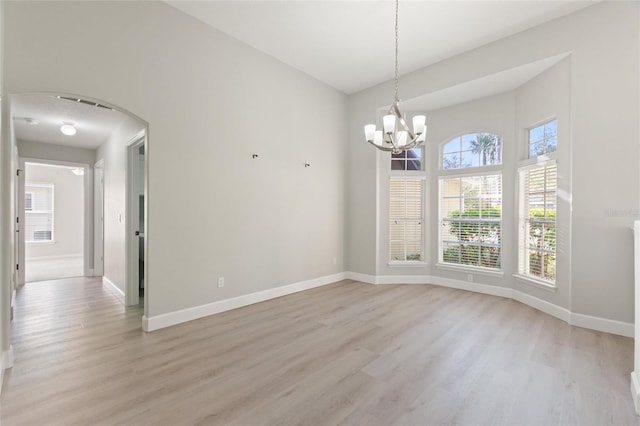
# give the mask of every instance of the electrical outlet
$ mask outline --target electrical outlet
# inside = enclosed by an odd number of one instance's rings
[[[218,284],[217,284],[219,288],[220,288],[224,287],[225,283],[224,282],[224,277],[218,277]]]
[[[468,274],[467,279],[469,282],[473,282],[474,280],[474,278],[472,274]]]

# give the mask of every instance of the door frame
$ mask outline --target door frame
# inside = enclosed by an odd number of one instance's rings
[[[19,221],[22,225],[21,230],[23,229],[25,222],[26,216],[24,208],[24,197],[26,178],[26,163],[54,166],[79,167],[84,168],[83,186],[83,276],[88,277],[93,276],[93,170],[91,165],[87,163],[53,160],[30,157],[19,157],[19,167],[20,171],[18,204],[17,209]],[[25,233],[21,231],[18,235],[20,245],[17,262],[19,266],[20,273],[18,276],[19,281],[17,283],[18,289],[26,284],[26,237]]]
[[[139,238],[135,232],[140,231],[144,237],[144,267],[143,271],[145,282],[145,306],[148,295],[148,235],[147,231],[148,225],[147,221],[148,207],[148,148],[146,130],[142,131],[131,139],[126,148],[127,156],[125,207],[125,235],[126,241],[125,254],[127,269],[125,277],[125,302],[127,306],[139,304]],[[139,195],[138,190],[140,178],[144,179],[143,191],[144,197],[144,230],[139,230]],[[140,170],[139,148],[145,146],[145,158],[144,169]]]
[[[101,159],[94,164],[94,208],[93,233],[94,237],[93,242],[93,276],[103,276],[104,272],[104,159]]]

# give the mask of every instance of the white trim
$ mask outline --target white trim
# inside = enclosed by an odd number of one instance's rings
[[[93,268],[91,268],[87,271],[89,272],[88,276],[91,277],[95,276],[95,272]]]
[[[103,285],[107,288],[112,290],[122,303],[124,303],[125,297],[125,293],[114,283],[107,277],[106,276],[102,276],[102,281]]]
[[[512,299],[555,317],[571,324],[571,313],[568,309],[564,308],[517,290],[513,290],[513,294]]]
[[[390,261],[387,265],[392,268],[405,267],[424,267],[428,266],[428,263],[423,261]]]
[[[459,272],[471,273],[481,275],[491,276],[498,277],[503,277],[505,273],[500,270],[487,268],[476,267],[459,264],[449,264],[440,262],[435,265],[437,269]]]
[[[532,285],[536,287],[541,288],[550,292],[556,292],[558,287],[550,282],[539,279],[529,276],[521,274],[513,274],[513,277],[519,281],[525,284]]]
[[[79,257],[81,258],[83,257],[83,253],[79,253],[77,254],[72,254],[62,255],[50,256],[28,257],[26,260],[27,262],[31,260],[53,260],[60,259],[75,258]]]
[[[433,284],[445,287],[460,289],[479,293],[502,297],[507,298],[511,298],[511,289],[503,287],[472,282],[440,277],[431,277],[431,281]]]
[[[345,272],[345,279],[347,279],[365,283],[370,284],[377,284],[376,279],[377,277],[373,275],[364,274],[355,272]]]
[[[631,374],[630,386],[632,398],[634,403],[635,410],[637,414],[640,414],[639,407],[640,409],[640,382],[637,375],[634,370]]]
[[[625,322],[575,313],[567,309],[518,290],[510,288],[464,281],[441,277],[424,275],[390,276],[375,276],[351,272],[345,272],[346,278],[369,284],[427,284],[458,289],[512,299],[564,321],[571,325],[603,332],[629,337],[634,337],[634,324]]]
[[[620,321],[596,317],[572,312],[570,324],[580,327],[628,337],[634,337],[634,324]]]
[[[149,317],[143,315],[142,326],[144,331],[149,332],[215,314],[235,309],[271,299],[291,294],[340,281],[345,279],[346,273],[335,274],[304,281],[253,293],[189,308]]]
[[[8,350],[0,352],[0,395],[2,392],[5,369],[12,368],[13,366],[13,347],[14,346],[10,345]]]

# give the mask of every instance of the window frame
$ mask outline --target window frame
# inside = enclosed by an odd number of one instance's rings
[[[452,173],[440,174],[438,178],[438,260],[436,266],[440,269],[457,270],[466,271],[488,275],[503,276],[503,256],[504,240],[503,236],[504,224],[502,207],[504,194],[503,187],[503,174],[500,166],[487,166],[479,168],[484,169],[478,174],[478,168],[474,167],[475,173]],[[500,268],[496,268],[458,263],[444,262],[443,225],[442,204],[443,200],[442,187],[442,181],[449,179],[479,178],[484,176],[499,176],[501,189],[500,198],[500,218],[499,222],[500,226],[500,242],[499,246],[500,250]],[[453,169],[456,170],[468,170],[472,168],[465,169]]]
[[[541,121],[525,129],[525,144],[526,160],[524,161],[530,160],[534,161],[539,158],[556,158],[558,149],[558,117],[552,117]],[[555,136],[556,142],[556,149],[551,152],[545,152],[541,154],[535,156],[531,156],[531,131],[536,128],[543,127],[553,122],[556,122],[556,132]],[[544,129],[543,132],[543,138],[536,141],[536,143],[541,141],[544,142],[549,139],[544,137]]]
[[[547,290],[557,291],[557,259],[558,255],[557,244],[558,212],[558,165],[555,159],[540,158],[545,156],[538,156],[539,161],[521,165],[517,171],[518,186],[517,184],[518,220],[517,224],[518,230],[518,236],[517,247],[518,251],[517,260],[517,273],[513,276],[521,281],[538,286]],[[529,246],[528,241],[524,241],[527,237],[526,226],[528,217],[525,217],[524,193],[523,192],[526,184],[523,180],[524,174],[536,169],[551,167],[556,167],[555,210],[554,226],[556,231],[556,235],[554,255],[554,268],[556,272],[554,280],[548,280],[538,276],[527,273],[527,268],[529,252]],[[545,177],[545,190],[546,188],[546,175]]]
[[[425,149],[424,145],[420,145],[407,151],[403,151],[405,158],[394,158],[392,153],[390,156],[389,169],[392,175],[403,175],[406,173],[414,174],[421,173],[425,172]],[[420,167],[418,170],[408,169],[407,167],[410,160],[415,162],[415,158],[410,159],[405,155],[412,150],[419,150],[420,152],[419,163],[420,161]],[[393,169],[394,162],[399,162],[404,164],[404,169]]]
[[[51,193],[51,209],[47,210],[38,210],[34,209],[30,210],[25,210],[25,215],[33,215],[46,213],[50,215],[51,225],[50,227],[51,239],[47,240],[39,240],[33,239],[33,232],[40,231],[48,231],[46,230],[37,229],[32,231],[31,236],[26,231],[27,223],[27,217],[25,217],[25,243],[32,244],[55,244],[55,187],[54,183],[25,182],[25,188],[29,187],[36,188],[49,188]],[[33,208],[33,200],[35,200],[35,194],[31,191],[25,191],[25,193],[32,193],[32,206]]]

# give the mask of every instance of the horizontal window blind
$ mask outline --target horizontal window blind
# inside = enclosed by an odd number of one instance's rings
[[[557,166],[553,164],[544,166],[538,166],[526,169],[520,171],[520,192],[519,273],[555,283],[556,273],[556,213],[557,191]]]
[[[445,263],[497,269],[501,267],[502,188],[502,176],[498,174],[490,175],[463,177],[440,178],[440,261]]]
[[[25,239],[27,242],[48,241],[53,241],[54,203],[54,188],[53,184],[33,184],[25,183]]]
[[[424,257],[423,249],[424,245],[424,180],[419,178],[392,178],[390,182],[389,197],[389,214],[390,222],[389,227],[390,261],[422,261]]]

